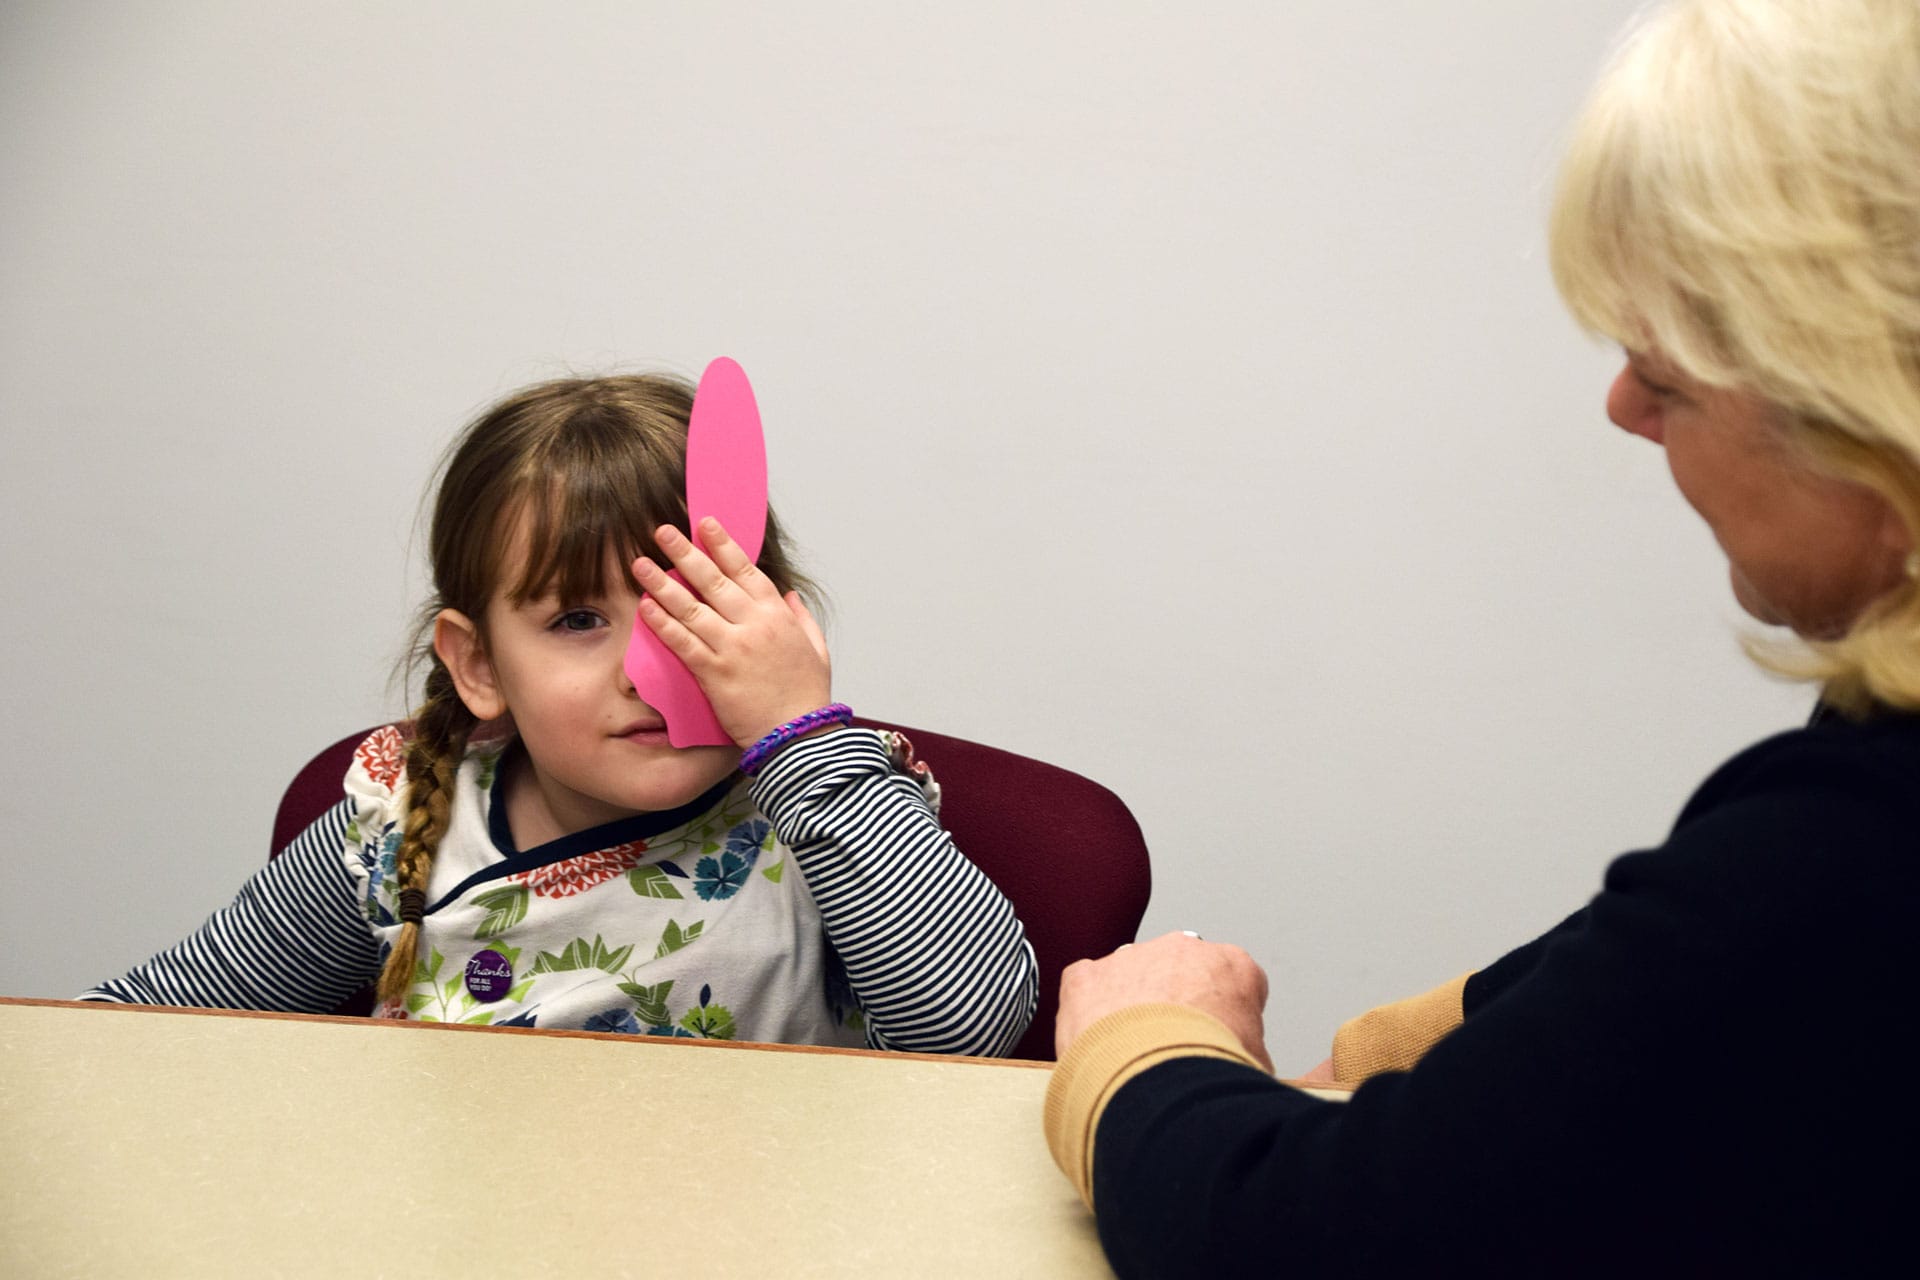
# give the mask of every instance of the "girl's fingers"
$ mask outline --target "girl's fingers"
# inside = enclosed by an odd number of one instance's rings
[[[638,607],[639,617],[668,650],[685,662],[690,662],[707,648],[693,633],[649,595],[642,598]]]
[[[751,598],[769,605],[779,599],[780,592],[747,555],[745,550],[723,527],[716,518],[703,517],[698,526],[699,544],[703,546],[718,571]]]
[[[723,616],[731,619],[739,611],[738,589],[730,578],[719,569],[711,558],[675,527],[664,525],[655,530],[655,541],[687,583],[710,605]]]
[[[633,572],[647,597],[666,617],[707,647],[717,645],[729,623],[718,612],[705,603],[688,588],[645,557],[638,557],[633,563]],[[667,637],[660,627],[654,626],[655,633],[665,642]]]
[[[787,605],[798,621],[803,632],[820,658],[824,661],[830,660],[830,656],[824,634],[797,592],[789,591],[784,598]]]
[[[797,661],[808,670],[826,671],[828,658],[824,636],[797,597],[787,600],[718,523],[709,518],[700,523],[699,534],[709,551],[704,551],[671,525],[654,530],[654,539],[675,568],[671,574],[645,556],[633,560],[632,571],[653,611],[643,604],[642,617],[659,640],[706,679],[719,673],[722,666],[770,667],[776,674]]]
[[[746,570],[757,571],[741,547],[714,517],[708,516],[699,521],[699,539],[718,568],[729,577],[738,581]]]

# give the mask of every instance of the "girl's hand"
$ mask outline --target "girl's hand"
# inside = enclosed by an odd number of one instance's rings
[[[655,541],[687,583],[683,585],[645,557],[634,560],[633,573],[646,592],[639,605],[640,617],[663,644],[691,669],[724,731],[743,749],[786,721],[831,702],[830,660],[824,636],[796,593],[782,594],[712,517],[700,521],[699,534],[711,557],[671,525],[655,530]]]

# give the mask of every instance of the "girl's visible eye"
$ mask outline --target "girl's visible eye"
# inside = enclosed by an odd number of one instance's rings
[[[549,630],[573,633],[587,632],[605,625],[605,621],[595,611],[587,609],[573,609],[563,613],[550,624]]]

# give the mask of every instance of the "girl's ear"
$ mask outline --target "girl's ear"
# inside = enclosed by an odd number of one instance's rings
[[[490,721],[505,713],[507,706],[476,624],[466,615],[456,610],[444,609],[434,618],[433,649],[452,677],[461,700],[478,721]]]

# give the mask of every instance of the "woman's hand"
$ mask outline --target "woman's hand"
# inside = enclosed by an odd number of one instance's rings
[[[1267,1071],[1273,1070],[1264,1042],[1263,1008],[1268,994],[1267,976],[1244,950],[1233,945],[1210,943],[1186,933],[1171,933],[1144,943],[1126,945],[1103,959],[1078,961],[1063,971],[1056,1027],[1056,1056],[1063,1056],[1082,1032],[1105,1015],[1132,1006],[1151,1003],[1177,1003],[1195,1008],[1223,1022]]]
[[[1302,1082],[1319,1083],[1332,1083],[1336,1082],[1333,1065],[1333,1059],[1329,1057],[1295,1079]]]
[[[700,522],[699,533],[711,556],[670,525],[655,530],[655,541],[686,582],[685,586],[644,557],[634,560],[633,573],[646,593],[639,604],[639,616],[663,644],[692,670],[724,731],[741,747],[749,746],[779,725],[831,702],[830,660],[824,636],[796,593],[782,594],[711,516]]]

